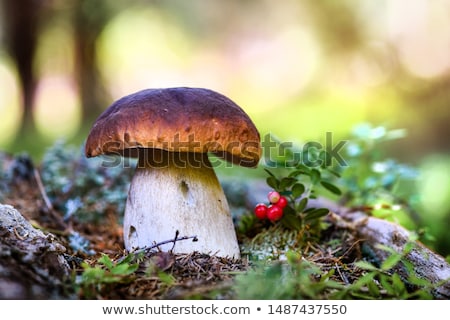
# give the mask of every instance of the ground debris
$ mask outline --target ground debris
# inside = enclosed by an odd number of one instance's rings
[[[179,299],[200,298],[205,299],[232,298],[231,285],[234,276],[247,270],[248,264],[245,259],[232,259],[195,252],[187,254],[164,252],[151,252],[136,256],[130,263],[137,262],[139,266],[135,273],[131,276],[132,281],[125,281],[102,287],[96,294],[96,298],[109,299]],[[114,261],[123,261],[123,256],[115,256]],[[90,263],[95,266],[95,259]]]
[[[36,229],[16,210],[12,206],[0,204],[0,299],[31,299],[66,298],[67,296],[64,292],[64,286],[69,277],[70,269],[65,257],[66,248],[51,234],[45,234],[41,231]]]
[[[336,203],[324,203],[330,212],[319,238],[306,237],[298,231],[284,228],[280,225],[257,225],[248,232],[238,233],[242,259],[232,259],[201,253],[176,254],[154,250],[144,250],[129,262],[137,266],[128,273],[113,274],[103,282],[94,282],[83,286],[82,279],[87,269],[108,273],[107,266],[98,262],[105,255],[113,265],[120,264],[128,255],[123,246],[122,222],[123,212],[120,206],[126,194],[127,178],[120,174],[107,174],[70,155],[70,166],[56,170],[53,165],[43,169],[34,166],[25,156],[16,158],[0,153],[0,202],[7,204],[6,210],[18,209],[22,218],[8,224],[0,224],[0,298],[29,299],[69,298],[92,299],[238,299],[239,276],[246,276],[257,268],[257,262],[263,262],[264,267],[283,265],[282,271],[289,270],[288,253],[293,252],[300,257],[299,264],[304,261],[320,270],[312,276],[318,283],[323,275],[330,274],[330,280],[349,287],[369,273],[358,266],[357,261],[364,261],[379,266],[386,258],[377,247],[379,243],[402,249],[406,241],[396,227],[374,219],[365,217],[356,221],[353,213],[349,215]],[[244,216],[257,200],[265,196],[267,189],[262,189],[261,194],[253,198],[249,198],[255,191],[230,203],[240,207],[239,212]],[[433,253],[422,249],[418,257],[424,262],[420,269],[416,265],[415,272],[429,278],[429,258]],[[435,298],[448,298],[448,282],[433,292]],[[385,290],[375,278],[373,284],[379,287],[379,298],[391,298],[396,296]],[[448,275],[448,263],[436,258],[435,269]],[[24,250],[33,234],[39,235],[31,245],[38,246],[43,250]],[[41,263],[56,262],[64,264],[61,270],[49,266],[42,268]],[[313,297],[327,299],[335,288]],[[264,284],[263,274],[257,273],[255,278],[247,278]],[[72,280],[66,288],[63,282],[69,273]],[[275,282],[278,287],[285,277],[284,272]],[[355,298],[373,298],[370,292]],[[362,286],[360,290],[363,294],[370,287]],[[381,241],[386,236],[395,243]],[[39,187],[40,169],[43,178]],[[112,186],[116,186],[113,193],[109,192]],[[387,233],[390,227],[396,232]],[[75,234],[76,245],[71,241]],[[56,156],[54,163],[61,163]],[[63,180],[61,172],[67,172]],[[417,251],[411,251],[408,258]],[[234,186],[225,190],[234,190]]]

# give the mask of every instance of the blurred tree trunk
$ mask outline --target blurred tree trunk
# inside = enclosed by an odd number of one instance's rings
[[[87,0],[80,0],[74,8],[73,20],[74,32],[76,72],[76,79],[80,92],[83,114],[83,122],[88,124],[96,118],[103,111],[106,106],[108,96],[101,77],[97,63],[97,58],[96,43],[100,34],[111,17],[113,12],[107,2],[95,2]]]
[[[36,85],[36,77],[33,66],[33,63],[37,45],[40,23],[41,12],[43,7],[41,1],[29,0],[13,1],[7,0],[3,0],[2,5],[4,9],[4,23],[6,47],[17,68],[23,99],[22,104],[23,111],[20,131],[20,135],[25,132],[34,131],[33,111],[33,107]]]
[[[50,16],[65,14],[54,4],[45,1],[27,0],[0,0],[4,18],[2,24],[5,31],[5,46],[17,69],[22,95],[22,117],[17,141],[23,141],[37,133],[33,117],[34,102],[36,87],[38,81],[34,66],[34,60],[42,25],[49,16],[45,14],[50,12]],[[108,96],[104,87],[97,64],[96,49],[96,41],[107,23],[120,6],[115,5],[114,2],[104,1],[97,2],[86,0],[79,0],[70,5],[70,17],[74,32],[75,54],[75,77],[79,90],[83,111],[83,123],[87,123],[96,118],[106,106]]]

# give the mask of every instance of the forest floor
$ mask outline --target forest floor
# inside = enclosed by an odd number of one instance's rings
[[[366,298],[373,296],[380,298],[404,297],[431,298],[428,283],[422,289],[406,281],[398,284],[381,276],[384,271],[377,273],[356,263],[360,261],[382,265],[354,231],[342,226],[334,220],[332,213],[323,219],[324,228],[319,237],[305,241],[296,230],[288,230],[281,225],[252,220],[252,227],[242,227],[246,215],[251,215],[252,207],[245,198],[245,192],[239,192],[244,198],[234,199],[235,193],[228,190],[243,190],[241,186],[224,187],[232,208],[241,215],[236,220],[236,228],[242,256],[239,260],[203,253],[176,254],[160,251],[156,248],[132,254],[127,253],[123,246],[121,212],[116,206],[105,206],[101,214],[92,219],[82,219],[75,215],[67,216],[67,206],[63,207],[55,195],[50,194],[41,173],[43,169],[32,164],[29,160],[2,154],[1,170],[6,173],[0,203],[13,206],[37,229],[52,235],[52,240],[64,246],[65,250],[61,254],[66,263],[67,274],[62,281],[48,284],[52,288],[52,298],[63,299],[289,299]],[[41,267],[48,272],[48,267],[42,262],[22,260],[18,262],[24,270],[28,268],[27,264],[43,263]],[[26,293],[22,297],[19,289],[18,296],[6,296],[6,298],[42,298],[40,294]],[[0,279],[0,287],[11,286],[11,281],[29,281],[18,276],[7,281]],[[17,260],[14,265],[0,265],[2,269],[17,268]],[[274,285],[280,287],[280,292],[272,293]],[[404,292],[396,292],[395,284]],[[13,232],[8,236],[21,238]],[[289,274],[288,281],[284,275],[287,269]],[[108,185],[108,176],[102,184]]]

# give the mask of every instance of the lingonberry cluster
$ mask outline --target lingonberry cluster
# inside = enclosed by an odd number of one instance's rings
[[[266,218],[273,222],[281,219],[283,215],[283,209],[287,206],[288,202],[287,198],[281,195],[275,191],[270,191],[268,194],[268,199],[270,203],[269,206],[263,203],[259,203],[254,207],[254,212],[257,218],[262,220]]]

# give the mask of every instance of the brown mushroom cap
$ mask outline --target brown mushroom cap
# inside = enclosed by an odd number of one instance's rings
[[[260,136],[255,126],[246,113],[235,103],[223,95],[208,89],[179,87],[181,88],[151,89],[143,90],[119,99],[100,115],[94,124],[88,137],[85,147],[86,157],[93,157],[103,154],[115,154],[126,156],[136,157],[140,148],[152,148],[175,152],[213,153],[233,163],[248,167],[253,167],[257,165],[261,156]]]

